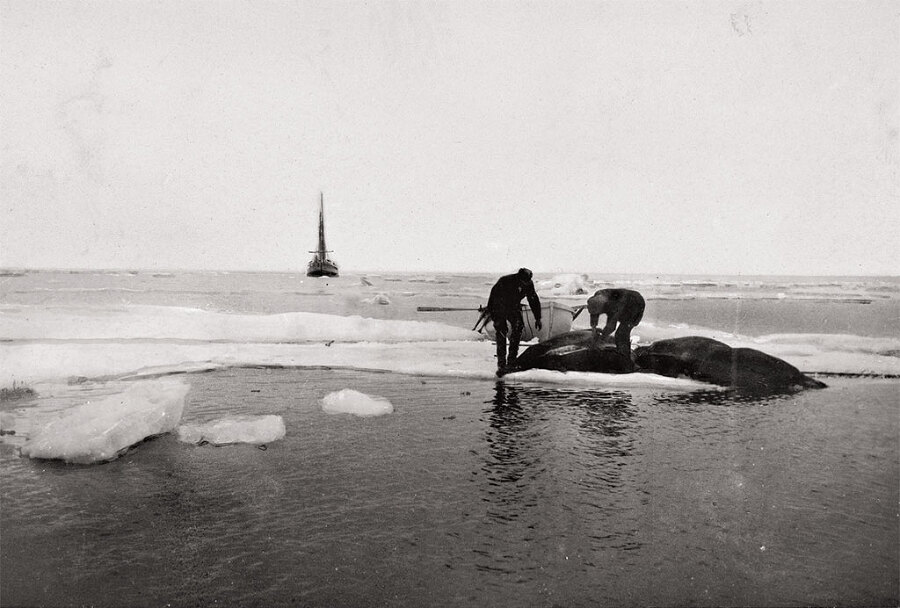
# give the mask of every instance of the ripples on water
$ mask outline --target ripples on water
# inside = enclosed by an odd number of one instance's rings
[[[338,371],[242,369],[187,376],[191,386],[184,422],[200,422],[234,414],[278,414],[285,418],[287,437],[262,449],[251,446],[196,447],[163,435],[105,466],[74,466],[16,458],[10,446],[1,447],[3,604],[188,605],[441,605],[490,606],[896,604],[898,579],[898,433],[896,384],[837,380],[830,389],[767,399],[742,398],[723,391],[672,394],[652,390],[600,391]],[[396,412],[373,420],[322,414],[319,401],[328,392],[348,387],[391,400]]]

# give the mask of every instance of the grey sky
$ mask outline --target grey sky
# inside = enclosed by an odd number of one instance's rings
[[[784,274],[898,274],[898,109],[900,21],[897,3],[695,2],[15,2],[0,3],[0,125],[2,129],[2,210],[0,267],[177,268],[303,270],[315,243],[318,193],[324,190],[328,243],[344,270],[508,271],[524,264],[538,271]]]

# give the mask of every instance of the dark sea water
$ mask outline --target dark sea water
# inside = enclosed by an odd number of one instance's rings
[[[650,389],[615,391],[550,389],[535,385],[328,370],[241,369],[191,375],[185,421],[204,421],[226,413],[279,414],[285,418],[287,437],[270,445],[193,446],[162,435],[109,464],[82,466],[18,458],[8,446],[0,449],[3,478],[1,601],[4,606],[275,606],[686,606],[895,606],[898,601],[898,480],[900,476],[896,382],[835,379],[830,389],[759,400],[736,399],[723,392],[671,394]],[[395,413],[375,419],[324,414],[318,402],[326,393],[348,387],[391,400]]]

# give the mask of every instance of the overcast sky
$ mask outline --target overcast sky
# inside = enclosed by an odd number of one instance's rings
[[[0,267],[303,270],[316,239],[318,193],[324,191],[327,243],[344,270],[508,271],[524,265],[541,272],[604,272],[732,274],[899,274],[898,120],[900,7],[896,2],[394,2],[54,1],[0,2],[0,106],[2,161]]]

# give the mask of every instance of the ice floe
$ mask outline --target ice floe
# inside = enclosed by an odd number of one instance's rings
[[[352,389],[343,389],[326,395],[321,399],[322,410],[329,414],[350,414],[361,417],[373,417],[393,413],[393,406],[386,398],[374,397]]]
[[[89,402],[68,409],[39,429],[33,429],[30,437],[20,449],[21,455],[33,458],[62,460],[71,463],[86,464],[109,461],[118,457],[130,447],[152,436],[169,432],[176,428],[182,417],[185,397],[190,387],[180,380],[167,379],[135,383],[120,394],[112,395],[95,402]]]
[[[184,424],[177,427],[177,438],[183,442],[201,445],[209,444],[217,446],[237,443],[260,444],[267,444],[284,438],[286,431],[283,417],[276,415],[264,415],[260,416],[235,416],[211,421],[206,423]]]

